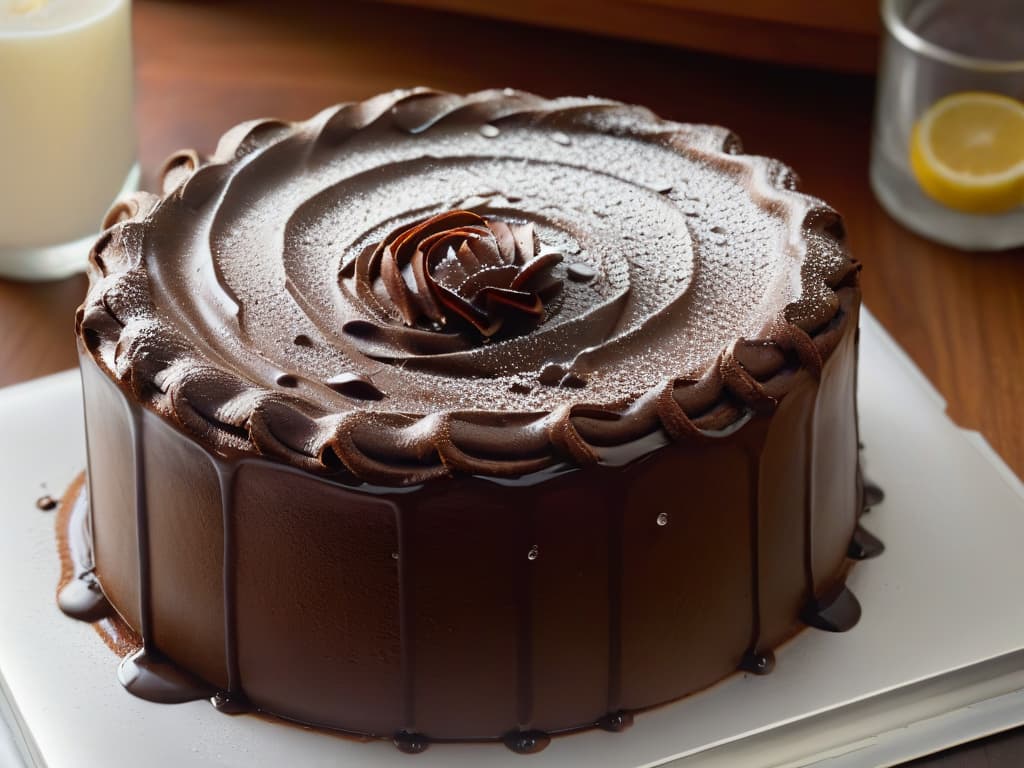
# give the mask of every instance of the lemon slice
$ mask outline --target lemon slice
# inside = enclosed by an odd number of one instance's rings
[[[962,92],[945,97],[931,106],[914,126],[910,146],[910,165],[919,184],[930,197],[951,208],[970,213],[997,213],[1004,212],[1024,203],[1024,102],[1000,94],[979,92]]]

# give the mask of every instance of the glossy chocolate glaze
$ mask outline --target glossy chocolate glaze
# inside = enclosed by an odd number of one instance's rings
[[[393,738],[393,742],[398,750],[407,754],[418,754],[424,751],[430,746],[430,740],[421,734],[417,734],[400,731]]]
[[[831,594],[815,599],[807,605],[802,616],[804,622],[813,627],[830,632],[844,632],[853,628],[859,620],[862,610],[858,600],[849,589],[844,586],[840,586]]]
[[[57,525],[61,559],[64,564],[58,596],[59,605],[68,615],[81,620],[108,624],[113,611],[93,577],[88,498],[82,476],[72,485],[62,500]],[[184,674],[164,658],[156,669],[163,674],[153,675],[154,666],[143,660],[143,671],[139,672],[137,639],[129,637],[128,642],[112,643],[107,630],[98,624],[97,628],[114,650],[127,657],[118,674],[133,693],[153,701],[169,702],[205,698],[215,689],[211,686]],[[241,692],[216,691],[210,701],[218,711],[229,714],[248,713],[256,709]],[[431,741],[424,734],[411,734],[403,731],[394,735],[394,742],[400,750],[415,754],[425,750]],[[774,666],[774,656],[770,651],[764,654],[743,656],[739,668],[757,674],[767,674]],[[594,725],[599,728],[616,732],[624,730],[632,724],[633,714],[627,711],[617,711],[600,718]],[[666,527],[672,520],[663,512],[655,516],[655,526]],[[866,533],[858,526],[850,547],[852,551],[858,538]],[[501,740],[510,744],[510,733]],[[526,553],[528,560],[533,548]]]
[[[850,558],[856,560],[862,560],[876,557],[884,552],[885,547],[882,541],[862,527],[858,525],[851,540],[847,553]]]
[[[62,575],[57,594],[58,604],[63,612],[72,617],[87,622],[93,622],[113,614],[113,609],[103,593],[95,577],[88,503],[84,488],[84,476],[74,482],[65,495],[64,508],[58,516],[57,531],[62,553]]]
[[[142,643],[138,636],[113,609],[95,578],[92,550],[91,519],[86,479],[86,473],[82,472],[70,485],[58,504],[55,525],[61,569],[57,592],[57,603],[69,617],[91,623],[105,644],[121,658],[141,648]]]
[[[789,487],[804,488],[804,463],[788,461],[811,431],[794,428],[811,412],[840,406],[809,377],[792,391],[792,406],[753,419],[730,435],[693,444],[669,443],[620,466],[557,469],[539,477],[503,482],[470,477],[445,479],[410,489],[344,486],[261,459],[213,457],[156,415],[121,401],[114,385],[86,357],[83,362],[89,417],[131,431],[130,418],[140,420],[146,481],[157,485],[147,496],[150,532],[159,520],[161,548],[151,551],[149,569],[139,568],[136,546],[120,550],[111,531],[137,526],[134,503],[96,508],[99,579],[114,592],[137,592],[139,602],[118,603],[134,627],[145,610],[154,614],[151,649],[189,669],[201,669],[209,685],[188,685],[191,697],[207,697],[214,691],[291,719],[366,735],[413,734],[417,745],[429,739],[493,738],[526,731],[562,732],[608,721],[606,713],[639,710],[704,687],[738,667],[761,673],[771,666],[771,649],[797,631],[800,611],[808,622],[831,629],[849,624],[828,615],[820,621],[807,610],[820,607],[814,591],[840,582],[847,567],[845,547],[830,568],[808,574],[805,566],[817,559],[802,550],[853,537],[861,503],[855,494],[842,514],[804,515],[804,500],[789,497]],[[92,482],[103,499],[135,463],[135,440],[122,439],[91,464]],[[749,465],[760,444],[760,477],[770,470],[774,482],[751,494]],[[795,560],[773,543],[784,537],[797,543]],[[188,477],[188,495],[159,492],[180,482]],[[856,440],[847,446],[851,477],[856,474]],[[674,499],[679,482],[689,489],[686,506]],[[803,531],[802,520],[818,520],[819,533]],[[757,557],[753,549],[753,519],[759,526]],[[811,472],[834,470],[810,461]],[[756,603],[751,579],[760,572]],[[709,516],[687,510],[718,510]]]
[[[420,752],[431,740],[488,739],[526,753],[546,745],[548,734],[596,726],[621,731],[633,713],[707,687],[735,670],[770,671],[774,649],[806,622],[832,631],[851,627],[860,609],[843,584],[862,507],[854,392],[859,288],[835,212],[796,191],[792,172],[774,161],[740,155],[735,137],[720,129],[667,123],[641,109],[594,99],[545,100],[515,91],[461,96],[416,90],[334,108],[302,124],[256,121],[231,130],[210,160],[182,152],[167,164],[164,197],[138,196],[115,208],[92,255],[90,294],[78,315],[89,452],[93,572],[110,602],[144,642],[120,669],[129,690],[156,700],[214,696],[226,710],[250,706],[301,723],[393,739],[403,751]]]
[[[865,482],[863,487],[864,493],[864,505],[867,510],[879,504],[884,500],[885,495],[882,489],[878,486],[869,482]]]
[[[211,686],[168,659],[145,644],[144,647],[125,657],[118,666],[118,680],[129,692],[143,699],[157,703],[172,704],[211,698],[216,692]]]
[[[550,735],[542,731],[532,730],[525,731],[512,731],[502,739],[507,748],[518,754],[534,754],[544,750],[549,745],[551,740]]]

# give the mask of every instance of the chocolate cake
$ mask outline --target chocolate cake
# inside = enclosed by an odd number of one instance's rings
[[[162,195],[140,194],[115,205],[91,254],[90,289],[77,317],[87,425],[89,514],[79,515],[81,564],[61,603],[90,620],[112,607],[142,640],[120,667],[121,682],[139,696],[170,702],[210,696],[224,709],[253,708],[306,724],[392,739],[413,752],[432,740],[503,739],[519,752],[539,748],[553,732],[625,725],[631,713],[696,692],[739,669],[768,672],[777,646],[807,624],[838,631],[854,624],[861,608],[843,584],[851,559],[878,550],[857,528],[862,506],[855,396],[859,287],[838,214],[797,190],[794,174],[778,161],[743,154],[736,136],[721,128],[668,122],[640,107],[594,98],[545,99],[509,89],[461,96],[418,88],[333,107],[305,122],[249,121],[228,131],[211,157],[181,151],[165,165]]]

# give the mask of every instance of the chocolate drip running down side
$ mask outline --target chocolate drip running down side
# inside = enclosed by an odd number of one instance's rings
[[[72,563],[65,570],[75,576],[63,579],[59,591],[61,608],[70,616],[85,621],[97,621],[112,613],[112,609],[99,590],[92,575],[91,555],[88,549],[88,499],[84,485],[84,478],[80,478],[65,494],[58,520],[61,561]],[[217,711],[235,714],[253,711],[252,706],[237,691],[237,682],[233,689],[237,693],[215,692],[213,687],[184,672],[176,665],[158,656],[155,667],[151,658],[136,651],[128,656],[119,671],[119,676],[130,691],[149,700],[166,703],[210,698]],[[850,595],[840,594],[837,607],[826,609],[824,618],[810,618],[811,625],[832,631],[851,622],[850,618],[841,616],[849,613]],[[502,739],[514,751],[524,751],[531,744],[535,750],[547,745],[546,735],[538,732],[512,732]],[[415,753],[425,750],[431,741],[426,735],[402,731],[393,738],[399,750]],[[774,656],[769,651],[763,654],[745,656],[739,669],[760,674],[769,673],[774,665]],[[594,724],[601,729],[618,732],[632,724],[633,714],[628,711],[617,711],[602,718]],[[85,610],[65,598],[67,594],[82,590],[100,599]],[[858,527],[850,549],[866,532]],[[230,498],[226,493],[224,510],[230,509]],[[610,694],[609,701],[616,701],[620,694]],[[412,669],[407,661],[403,668]],[[228,481],[222,487],[231,488]],[[231,599],[226,591],[226,600]]]
[[[850,627],[860,608],[844,585],[851,556],[878,552],[857,526],[865,499],[859,475],[854,390],[859,286],[837,214],[796,190],[793,173],[775,161],[741,155],[737,139],[722,129],[665,122],[645,110],[599,99],[546,100],[519,92],[489,91],[462,97],[417,89],[332,108],[305,122],[253,121],[228,132],[210,159],[186,151],[168,161],[162,197],[139,195],[115,207],[91,256],[90,293],[77,318],[87,419],[95,580],[145,645],[122,664],[121,679],[134,692],[160,701],[210,695],[224,712],[251,706],[298,722],[387,739],[413,753],[436,741],[495,740],[523,753],[543,747],[549,735],[595,726],[620,731],[640,711],[704,688],[734,671],[769,672],[776,647],[807,622],[831,631]]]
[[[610,714],[595,718],[589,725],[619,731],[629,720],[632,712],[645,708],[635,706],[636,650],[629,650],[638,641],[630,628],[630,614],[624,611],[623,600],[635,610],[638,598],[649,595],[655,615],[663,614],[661,599],[651,584],[631,587],[634,568],[626,569],[626,562],[635,563],[638,556],[649,558],[651,545],[636,537],[637,527],[663,533],[691,524],[678,512],[658,512],[657,502],[621,493],[622,488],[645,488],[654,479],[634,474],[644,467],[654,467],[650,460],[621,468],[605,467],[582,487],[595,484],[594,499],[584,500],[586,504],[605,498],[609,524],[605,546],[608,554],[608,617],[605,631],[610,632],[607,658],[608,684],[604,707]],[[418,702],[423,694],[420,669],[437,661],[419,659],[430,645],[427,639],[419,636],[418,594],[423,585],[440,581],[438,588],[445,589],[443,575],[424,571],[425,562],[416,555],[431,544],[423,539],[424,529],[400,524],[393,544],[384,543],[376,555],[396,564],[399,570],[398,591],[404,605],[399,611],[403,617],[399,635],[402,647],[397,667],[406,679],[400,701],[405,712],[399,720],[416,728],[424,712]],[[237,660],[232,660],[236,639],[210,650],[220,655],[228,672],[221,683],[214,685],[199,680],[168,659],[162,649],[150,647],[147,653],[129,656],[123,664],[119,675],[132,692],[154,701],[181,701],[214,696],[215,706],[224,711],[246,711],[250,705],[245,680],[254,674],[254,669],[239,669]],[[212,466],[222,467],[212,475],[217,506],[212,519],[222,519],[227,534],[241,508],[235,494],[234,478],[253,472],[276,474],[274,466],[263,461],[243,458],[239,461],[226,463],[220,458],[210,456],[205,459]],[[525,529],[515,538],[515,556],[510,564],[514,572],[532,574],[534,568],[541,567],[553,559],[556,565],[568,555],[565,547],[549,528],[532,531]],[[569,488],[577,488],[575,474],[571,472],[531,483],[528,477],[505,487],[506,494],[516,494],[515,506],[551,503],[557,505],[546,510],[545,515],[562,514],[567,510],[558,510],[558,501]],[[858,606],[846,590],[842,588],[811,603],[804,619],[815,626],[832,631],[849,627]],[[146,422],[145,431],[153,440],[147,449],[154,455],[170,458],[179,452],[182,438],[154,415],[130,409]],[[244,634],[251,643],[258,629],[252,625],[253,613],[240,608],[235,588],[222,589],[227,639]],[[519,669],[527,674],[531,682],[517,684],[516,705],[520,724],[528,727],[535,711],[544,718],[543,709],[536,711],[536,701],[544,702],[544,692],[536,688],[536,673],[532,663],[524,667],[520,661]],[[760,653],[737,653],[735,665],[741,669],[758,673],[770,671],[772,656],[768,650],[794,631],[789,624],[783,633],[774,630]],[[760,444],[763,450],[772,450],[765,441],[762,415],[760,424],[739,431],[723,441],[723,449],[732,442],[748,463]],[[253,574],[239,557],[236,545],[223,546],[224,560],[217,573],[225,584],[251,582]],[[536,728],[522,727],[497,738],[518,749],[545,744],[544,734]],[[400,748],[419,752],[438,737],[430,735],[431,727],[428,723],[425,732],[404,730],[393,738]],[[750,505],[744,505],[744,515],[770,530],[778,529],[778,512],[759,499],[755,504],[760,513]],[[522,657],[523,649],[532,647],[534,643],[528,640],[538,629],[535,618],[521,616],[516,622],[515,655]],[[365,492],[333,485],[331,507],[340,509],[365,503],[357,494]],[[113,386],[95,369],[86,367],[87,402],[95,402],[97,391]],[[282,489],[300,505],[317,503],[310,487],[297,483],[298,472],[291,487]],[[432,519],[431,501],[421,500],[407,512],[413,518]],[[390,498],[399,511],[409,493],[393,495],[390,489],[381,488],[369,494],[382,499]],[[760,643],[748,639],[759,636],[759,618],[749,624],[740,643],[759,648]],[[520,599],[532,593],[531,603],[544,597],[553,585],[549,582],[545,588],[516,589]],[[751,541],[760,541],[756,550],[751,549],[751,573],[762,560],[758,553],[767,543],[760,540],[762,534],[751,531]],[[144,462],[132,462],[129,455],[107,455],[104,459],[114,466],[136,466]],[[670,456],[664,469],[675,479],[679,476],[680,456]],[[466,491],[457,487],[439,491],[442,497],[456,503]],[[94,476],[102,488],[109,473],[102,462],[96,462]],[[448,556],[458,558],[465,551],[464,542],[453,538]],[[584,532],[574,523],[567,520],[566,542],[577,538]],[[279,600],[273,593],[259,595],[261,612]],[[761,600],[752,600],[747,611],[770,610],[769,616],[776,620],[775,610],[761,605]],[[813,533],[806,541],[811,559],[820,545]],[[708,534],[695,530],[685,536],[696,546]],[[270,531],[276,530],[273,521],[255,516],[251,524],[260,527],[270,524]],[[651,489],[651,499],[665,499],[666,489],[658,485]],[[362,736],[368,732],[334,723],[331,727]],[[501,559],[504,548],[498,540],[488,547],[498,546],[488,558]],[[160,470],[176,477],[183,470],[173,464]],[[791,426],[783,421],[776,428],[779,435],[790,434]],[[319,568],[318,563],[308,561],[308,552],[303,551],[304,568]],[[578,725],[551,729],[555,733],[588,726]],[[472,515],[461,515],[460,527],[471,523]],[[613,483],[621,492],[609,494],[605,483]],[[72,519],[83,526],[89,517],[81,515]],[[664,585],[664,578],[652,572],[654,582]],[[283,585],[282,597],[291,593],[289,586]],[[197,467],[192,470],[196,478],[204,475]],[[123,443],[131,451],[135,445],[132,440]],[[359,698],[363,706],[371,706],[370,700]],[[180,521],[186,526],[192,525],[184,515]],[[154,562],[145,569],[152,577]],[[452,735],[440,736],[441,741],[452,740]],[[851,510],[860,509],[856,500],[850,506]],[[497,535],[503,529],[495,519]],[[570,561],[564,566],[574,570],[576,566]],[[184,562],[190,558],[183,552],[180,556]],[[398,512],[399,520],[405,519],[405,513]],[[850,513],[851,521],[857,517],[855,511]],[[645,653],[642,664],[650,663]],[[460,574],[465,566],[456,564]],[[817,589],[812,582],[806,589]],[[616,476],[621,472],[628,472],[622,478]],[[285,712],[292,720],[297,715]],[[145,586],[147,595],[153,586]],[[417,574],[414,581],[409,580],[413,573]],[[728,537],[735,535],[730,527]],[[778,577],[770,576],[768,584]],[[573,490],[577,499],[580,490]],[[67,539],[75,540],[74,532]],[[373,551],[365,555],[374,558]],[[509,583],[516,581],[505,576]]]
[[[59,505],[56,527],[62,565],[62,572],[56,599],[61,610],[70,617],[89,622],[93,622],[113,614],[113,608],[103,593],[95,577],[88,504],[84,475],[76,479],[68,489]]]

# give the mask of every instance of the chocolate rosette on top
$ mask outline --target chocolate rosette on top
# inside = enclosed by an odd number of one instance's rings
[[[395,345],[395,354],[462,350],[481,343],[529,333],[540,324],[551,301],[561,293],[563,280],[552,271],[563,259],[557,251],[540,252],[533,224],[487,220],[471,211],[459,210],[442,213],[403,228],[367,250],[343,270],[342,281],[350,281],[355,295],[370,306],[376,305],[384,326],[363,320],[348,321],[343,330],[357,340],[367,339],[372,343],[363,349],[369,356],[380,356],[379,346]]]

